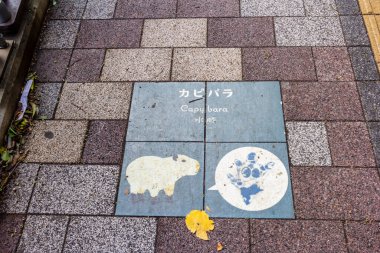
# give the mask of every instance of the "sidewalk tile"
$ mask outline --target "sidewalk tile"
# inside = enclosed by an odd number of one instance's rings
[[[50,120],[48,121],[36,121],[33,131],[26,144],[26,146],[29,151],[26,161],[30,162],[45,163],[43,162],[54,163],[72,163],[79,162],[87,127],[87,122],[83,121],[68,121]]]
[[[369,122],[368,125],[370,135],[373,146],[375,157],[376,157],[377,165],[380,166],[380,122]]]
[[[284,111],[286,120],[359,120],[364,120],[359,96],[354,82],[316,82],[312,83],[302,82],[294,82],[288,83],[282,82],[282,94]]]
[[[83,162],[86,163],[117,164],[121,163],[122,154],[123,150],[123,143],[127,127],[127,121],[90,121],[89,131],[83,154]]]
[[[178,4],[177,17],[239,17],[239,0],[178,0]]]
[[[241,0],[241,15],[244,16],[304,16],[305,14],[303,0],[284,1],[272,0],[254,0],[256,1],[248,0]]]
[[[307,47],[275,47],[273,48],[250,48],[242,49],[243,59],[243,79],[246,80],[315,80],[317,79],[315,71],[311,48]]]
[[[344,46],[345,44],[344,38],[340,22],[338,17],[277,17],[275,20],[275,29],[277,45],[282,46]]]
[[[25,216],[21,215],[0,215],[0,248],[2,252],[7,253],[11,253],[16,252],[17,244],[22,232]]]
[[[369,253],[378,251],[380,248],[380,222],[373,221],[368,223],[366,222],[346,222],[345,227],[347,236],[348,252],[356,252]]]
[[[378,82],[359,82],[357,83],[363,107],[364,112],[367,120],[370,121],[379,121],[380,119],[380,81],[376,81]]]
[[[251,220],[251,232],[252,252],[262,253],[289,252],[342,252],[346,252],[343,226],[340,221],[320,221],[298,220]]]
[[[37,182],[34,190],[29,209],[29,213],[67,214],[90,214],[94,215],[107,214],[113,214],[114,208],[114,203],[119,173],[119,166],[108,166],[90,165],[86,166],[74,165],[45,165],[40,168]]]
[[[337,8],[335,4],[335,0],[304,0],[306,16],[336,16],[338,15]]]
[[[378,193],[380,190],[380,183],[376,168],[349,168],[297,167],[292,169],[292,178],[295,206],[297,218],[306,219],[348,219],[355,220],[372,219],[379,220],[380,216],[380,209],[377,207],[380,202],[380,196]]]
[[[74,49],[71,60],[69,65],[69,69],[67,75],[67,81],[72,82],[90,82],[99,81],[102,65],[104,59],[105,51],[104,49]]]
[[[36,63],[33,69],[37,73],[38,77],[38,81],[43,82],[54,82],[58,81],[58,82],[62,81],[65,77],[66,71],[70,60],[71,54],[71,50],[66,49],[64,50],[52,49],[54,50],[39,50]]]
[[[188,231],[185,224],[184,219],[168,218],[159,218],[158,223],[156,250],[160,252],[216,252],[216,247],[218,242],[221,242],[224,247],[223,251],[230,252],[249,252],[249,221],[246,219],[213,219],[215,223],[215,229],[209,233],[210,241],[201,241]]]
[[[119,0],[117,4],[115,16],[117,18],[174,18],[176,14],[176,8],[177,0]]]
[[[56,118],[61,119],[126,119],[128,116],[131,93],[132,87],[131,83],[119,83],[65,83],[63,86],[62,92],[56,113]]]
[[[221,48],[204,48],[200,49],[174,49],[172,77],[173,80],[200,80],[198,81],[206,80],[210,81],[225,80],[241,80],[242,67],[241,64],[241,50],[237,48],[219,49]]]
[[[364,14],[380,14],[380,2],[377,1],[379,0],[358,0],[361,11]]]
[[[287,122],[286,125],[288,136],[289,153],[290,159],[292,165],[305,166],[331,166],[331,160],[328,141],[327,137],[326,130],[324,123],[318,122]]]
[[[26,220],[25,223],[19,246],[18,247],[17,252],[51,252],[51,253],[55,252],[60,253],[62,249],[64,241],[65,233],[69,218],[64,216],[45,216],[29,215]]]
[[[46,117],[46,119],[51,119],[54,117],[54,113],[57,103],[59,95],[62,85],[61,83],[37,83],[35,91],[35,95],[38,100],[38,116],[42,117]]]
[[[354,166],[366,167],[370,167],[375,166],[375,160],[369,135],[367,128],[365,123],[361,122],[328,122],[327,125],[327,131],[329,139],[330,146],[332,159],[334,165],[339,166],[356,167]]]
[[[166,81],[170,79],[171,57],[172,53],[172,49],[109,49],[106,53],[103,70],[101,76],[101,80],[106,81]]]
[[[108,1],[100,0],[92,0],[87,2],[86,8],[83,15],[83,19],[110,19],[113,17],[117,0],[106,0]]]
[[[359,15],[360,13],[359,5],[358,4],[357,0],[335,0],[336,6],[338,11],[340,15]]]
[[[73,217],[70,222],[66,241],[63,252],[75,252],[136,252],[153,253],[156,234],[156,220],[153,218],[136,218],[114,217]]]
[[[366,29],[363,20],[362,16],[357,15],[355,16],[341,16],[340,18],[342,26],[343,32],[347,46],[355,46],[370,45]]]
[[[80,19],[85,8],[87,0],[64,0],[66,1],[61,1],[57,4],[56,5],[51,7],[49,11],[50,11],[50,19]]]
[[[135,47],[139,47],[143,22],[142,20],[83,20],[78,35],[76,46],[78,48],[118,48]]]
[[[74,20],[52,20],[47,23],[47,27],[43,32],[41,45],[40,48],[55,48],[59,49],[66,48],[73,48],[78,30],[80,21]]]
[[[34,164],[22,164],[17,167],[12,176],[5,189],[0,196],[0,213],[26,213],[28,205],[36,178],[39,166],[40,165]]]
[[[354,81],[354,76],[349,55],[346,47],[314,47],[313,50],[313,54],[315,61],[316,69],[319,82],[320,81]]]
[[[373,55],[372,51],[370,47],[349,47],[348,50],[350,55],[353,68],[356,80],[379,80],[379,75],[376,67],[376,63],[373,57]]]
[[[143,47],[205,47],[207,42],[207,19],[149,19],[144,21],[143,35],[141,45]]]
[[[208,47],[246,47],[269,46],[275,46],[274,32],[273,27],[273,18],[267,17],[260,18],[212,18],[208,20]]]

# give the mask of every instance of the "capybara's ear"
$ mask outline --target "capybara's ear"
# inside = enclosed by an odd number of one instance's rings
[[[178,155],[173,155],[173,157],[172,157],[174,161],[177,161],[178,157]]]

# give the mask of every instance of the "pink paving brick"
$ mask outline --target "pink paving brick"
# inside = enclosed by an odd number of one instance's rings
[[[327,125],[327,130],[331,153],[333,165],[337,166],[370,167],[375,166],[375,160],[373,151],[369,135],[366,124],[363,122],[329,122]]]
[[[94,82],[99,81],[102,64],[104,59],[105,51],[104,49],[74,49],[71,60],[69,65],[69,69],[67,75],[67,82]]]
[[[312,54],[312,51],[310,47],[277,47],[273,48],[242,48],[243,62],[243,80],[301,80],[305,81],[312,80],[316,80],[316,76]]]
[[[286,120],[362,120],[364,119],[358,93],[354,82],[282,82],[282,93],[284,112]]]
[[[176,13],[176,8],[177,0],[119,0],[116,7],[115,17],[118,18],[174,18]]]
[[[273,19],[268,17],[262,18],[212,18],[208,20],[208,47],[246,47],[269,46],[275,46],[273,23]]]
[[[380,220],[380,210],[379,206],[380,200],[380,182],[377,169],[373,168],[352,168],[318,167],[294,167],[292,170],[292,177],[294,200],[297,218],[308,219],[349,219],[354,220],[371,219]]]
[[[239,17],[239,0],[178,0],[177,17]]]
[[[345,222],[345,227],[347,236],[348,252],[358,252],[365,253],[378,252],[380,249],[380,221],[362,221],[360,222]]]
[[[251,252],[259,253],[296,252],[330,252],[334,253],[341,252],[346,252],[343,225],[341,221],[320,221],[298,220],[251,220]]]
[[[318,81],[350,81],[354,80],[354,76],[350,60],[347,49],[344,47],[314,47],[313,50],[313,54],[315,59],[315,63],[317,71]]]

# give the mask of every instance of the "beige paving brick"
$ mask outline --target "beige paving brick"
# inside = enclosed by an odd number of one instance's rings
[[[190,49],[174,49],[174,54],[172,76],[172,80],[203,80],[207,81],[230,80],[242,80],[241,50],[237,48],[228,48],[224,49],[218,48],[192,48]]]
[[[149,19],[145,20],[142,39],[142,47],[205,47],[207,39],[207,19]]]
[[[147,49],[113,49],[107,50],[102,73],[101,78],[104,81],[165,81],[169,80],[170,76],[171,55],[172,51],[171,49]]]
[[[56,113],[56,118],[61,119],[126,119],[128,115],[132,86],[131,83],[66,83],[63,87],[62,93]]]
[[[26,147],[29,152],[25,162],[52,163],[75,163],[80,161],[81,154],[87,128],[87,121],[72,121],[50,120],[48,121],[36,121],[33,131],[26,144]]]

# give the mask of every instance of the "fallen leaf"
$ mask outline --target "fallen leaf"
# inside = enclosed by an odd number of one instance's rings
[[[209,218],[208,214],[204,211],[200,210],[192,210],[186,217],[186,224],[187,228],[199,238],[203,240],[209,240],[207,232],[208,232],[214,229],[214,221],[209,219]]]
[[[219,251],[223,250],[223,246],[219,241],[217,244],[217,251]]]

